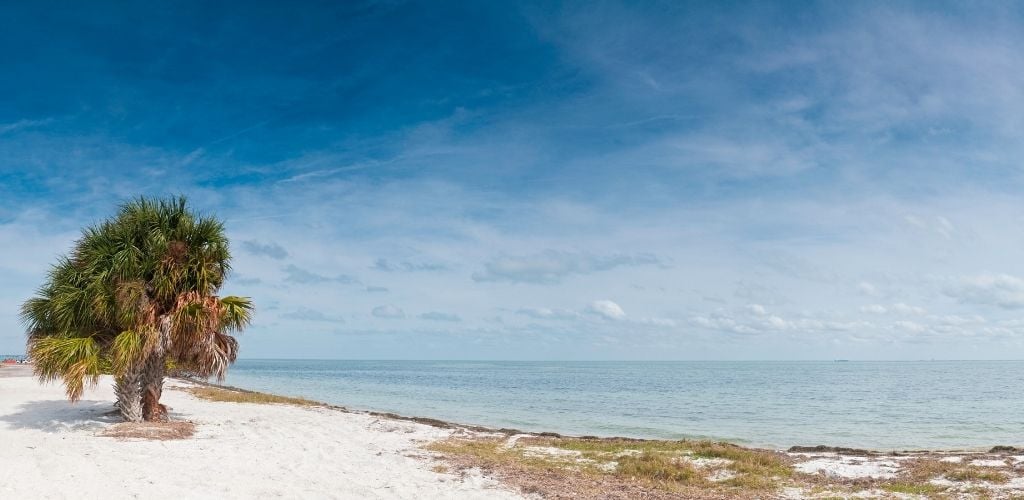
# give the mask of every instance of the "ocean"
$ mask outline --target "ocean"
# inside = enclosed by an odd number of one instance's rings
[[[977,449],[1000,445],[1024,445],[1024,361],[818,362],[556,362],[240,360],[231,369],[226,384],[254,390],[308,398],[355,409],[393,412],[482,426],[581,435],[671,439],[706,438],[773,448],[819,444],[887,450],[906,449]]]

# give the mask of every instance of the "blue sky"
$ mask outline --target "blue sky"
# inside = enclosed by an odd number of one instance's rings
[[[25,340],[16,310],[41,282],[48,266],[71,246],[81,227],[107,216],[123,200],[139,195],[187,194],[198,209],[224,218],[233,242],[235,272],[224,291],[253,296],[258,308],[255,324],[242,337],[242,357],[511,359],[833,359],[1021,358],[1024,354],[1024,175],[1024,9],[1012,3],[518,2],[221,3],[24,3],[1,6],[0,200],[0,352],[21,352]]]

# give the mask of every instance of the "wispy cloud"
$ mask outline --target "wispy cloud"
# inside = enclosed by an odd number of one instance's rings
[[[303,321],[327,322],[336,323],[344,323],[344,319],[339,316],[328,315],[320,311],[307,308],[299,308],[295,310],[287,312],[281,315],[281,318]]]
[[[371,310],[371,314],[376,317],[386,319],[402,319],[406,317],[405,312],[399,307],[392,305],[384,305],[375,307]]]
[[[477,282],[502,281],[518,283],[555,284],[567,276],[586,274],[611,270],[619,267],[653,265],[663,264],[655,255],[645,254],[634,255],[620,254],[598,256],[585,253],[548,250],[538,254],[519,256],[501,256],[484,263],[484,269],[471,275]]]
[[[1,135],[48,125],[54,121],[52,118],[47,118],[43,119],[24,119],[9,123],[4,124],[0,122],[0,135]]]
[[[418,316],[421,319],[432,321],[453,322],[462,322],[461,318],[456,314],[433,311],[429,312],[423,313]]]
[[[407,272],[430,271],[444,271],[450,269],[447,265],[435,262],[411,262],[407,261],[395,262],[390,261],[384,258],[378,258],[372,267],[372,269],[385,272]]]
[[[279,245],[273,242],[267,243],[262,243],[252,240],[246,240],[241,243],[243,249],[251,254],[265,256],[278,260],[285,259],[289,255],[286,249]]]
[[[286,273],[285,282],[297,284],[314,284],[331,282],[345,284],[356,284],[360,282],[357,278],[347,275],[342,274],[330,276],[319,274],[293,265],[289,265],[282,270]]]

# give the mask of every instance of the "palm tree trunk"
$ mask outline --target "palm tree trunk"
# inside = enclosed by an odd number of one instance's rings
[[[117,407],[123,419],[128,422],[139,422],[143,420],[142,401],[142,374],[141,367],[130,369],[128,372],[116,379],[114,388],[117,399]]]
[[[159,402],[162,394],[162,387],[166,369],[166,354],[169,341],[171,320],[167,314],[159,319],[159,338],[145,362],[142,373],[142,407],[144,420],[151,421],[163,422],[168,420],[166,407]]]

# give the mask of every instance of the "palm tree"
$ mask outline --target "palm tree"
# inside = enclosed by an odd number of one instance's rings
[[[44,381],[63,380],[69,399],[78,400],[87,382],[95,384],[102,373],[114,373],[118,409],[126,420],[166,421],[166,408],[159,403],[168,362],[201,376],[223,378],[229,365],[236,360],[238,345],[232,333],[240,332],[250,321],[253,306],[248,298],[217,295],[230,268],[230,254],[222,223],[213,217],[200,217],[188,209],[185,197],[156,201],[140,198],[122,206],[117,216],[85,230],[68,257],[60,259],[37,294],[22,306],[22,317],[28,328],[28,352],[36,362],[36,374]]]

